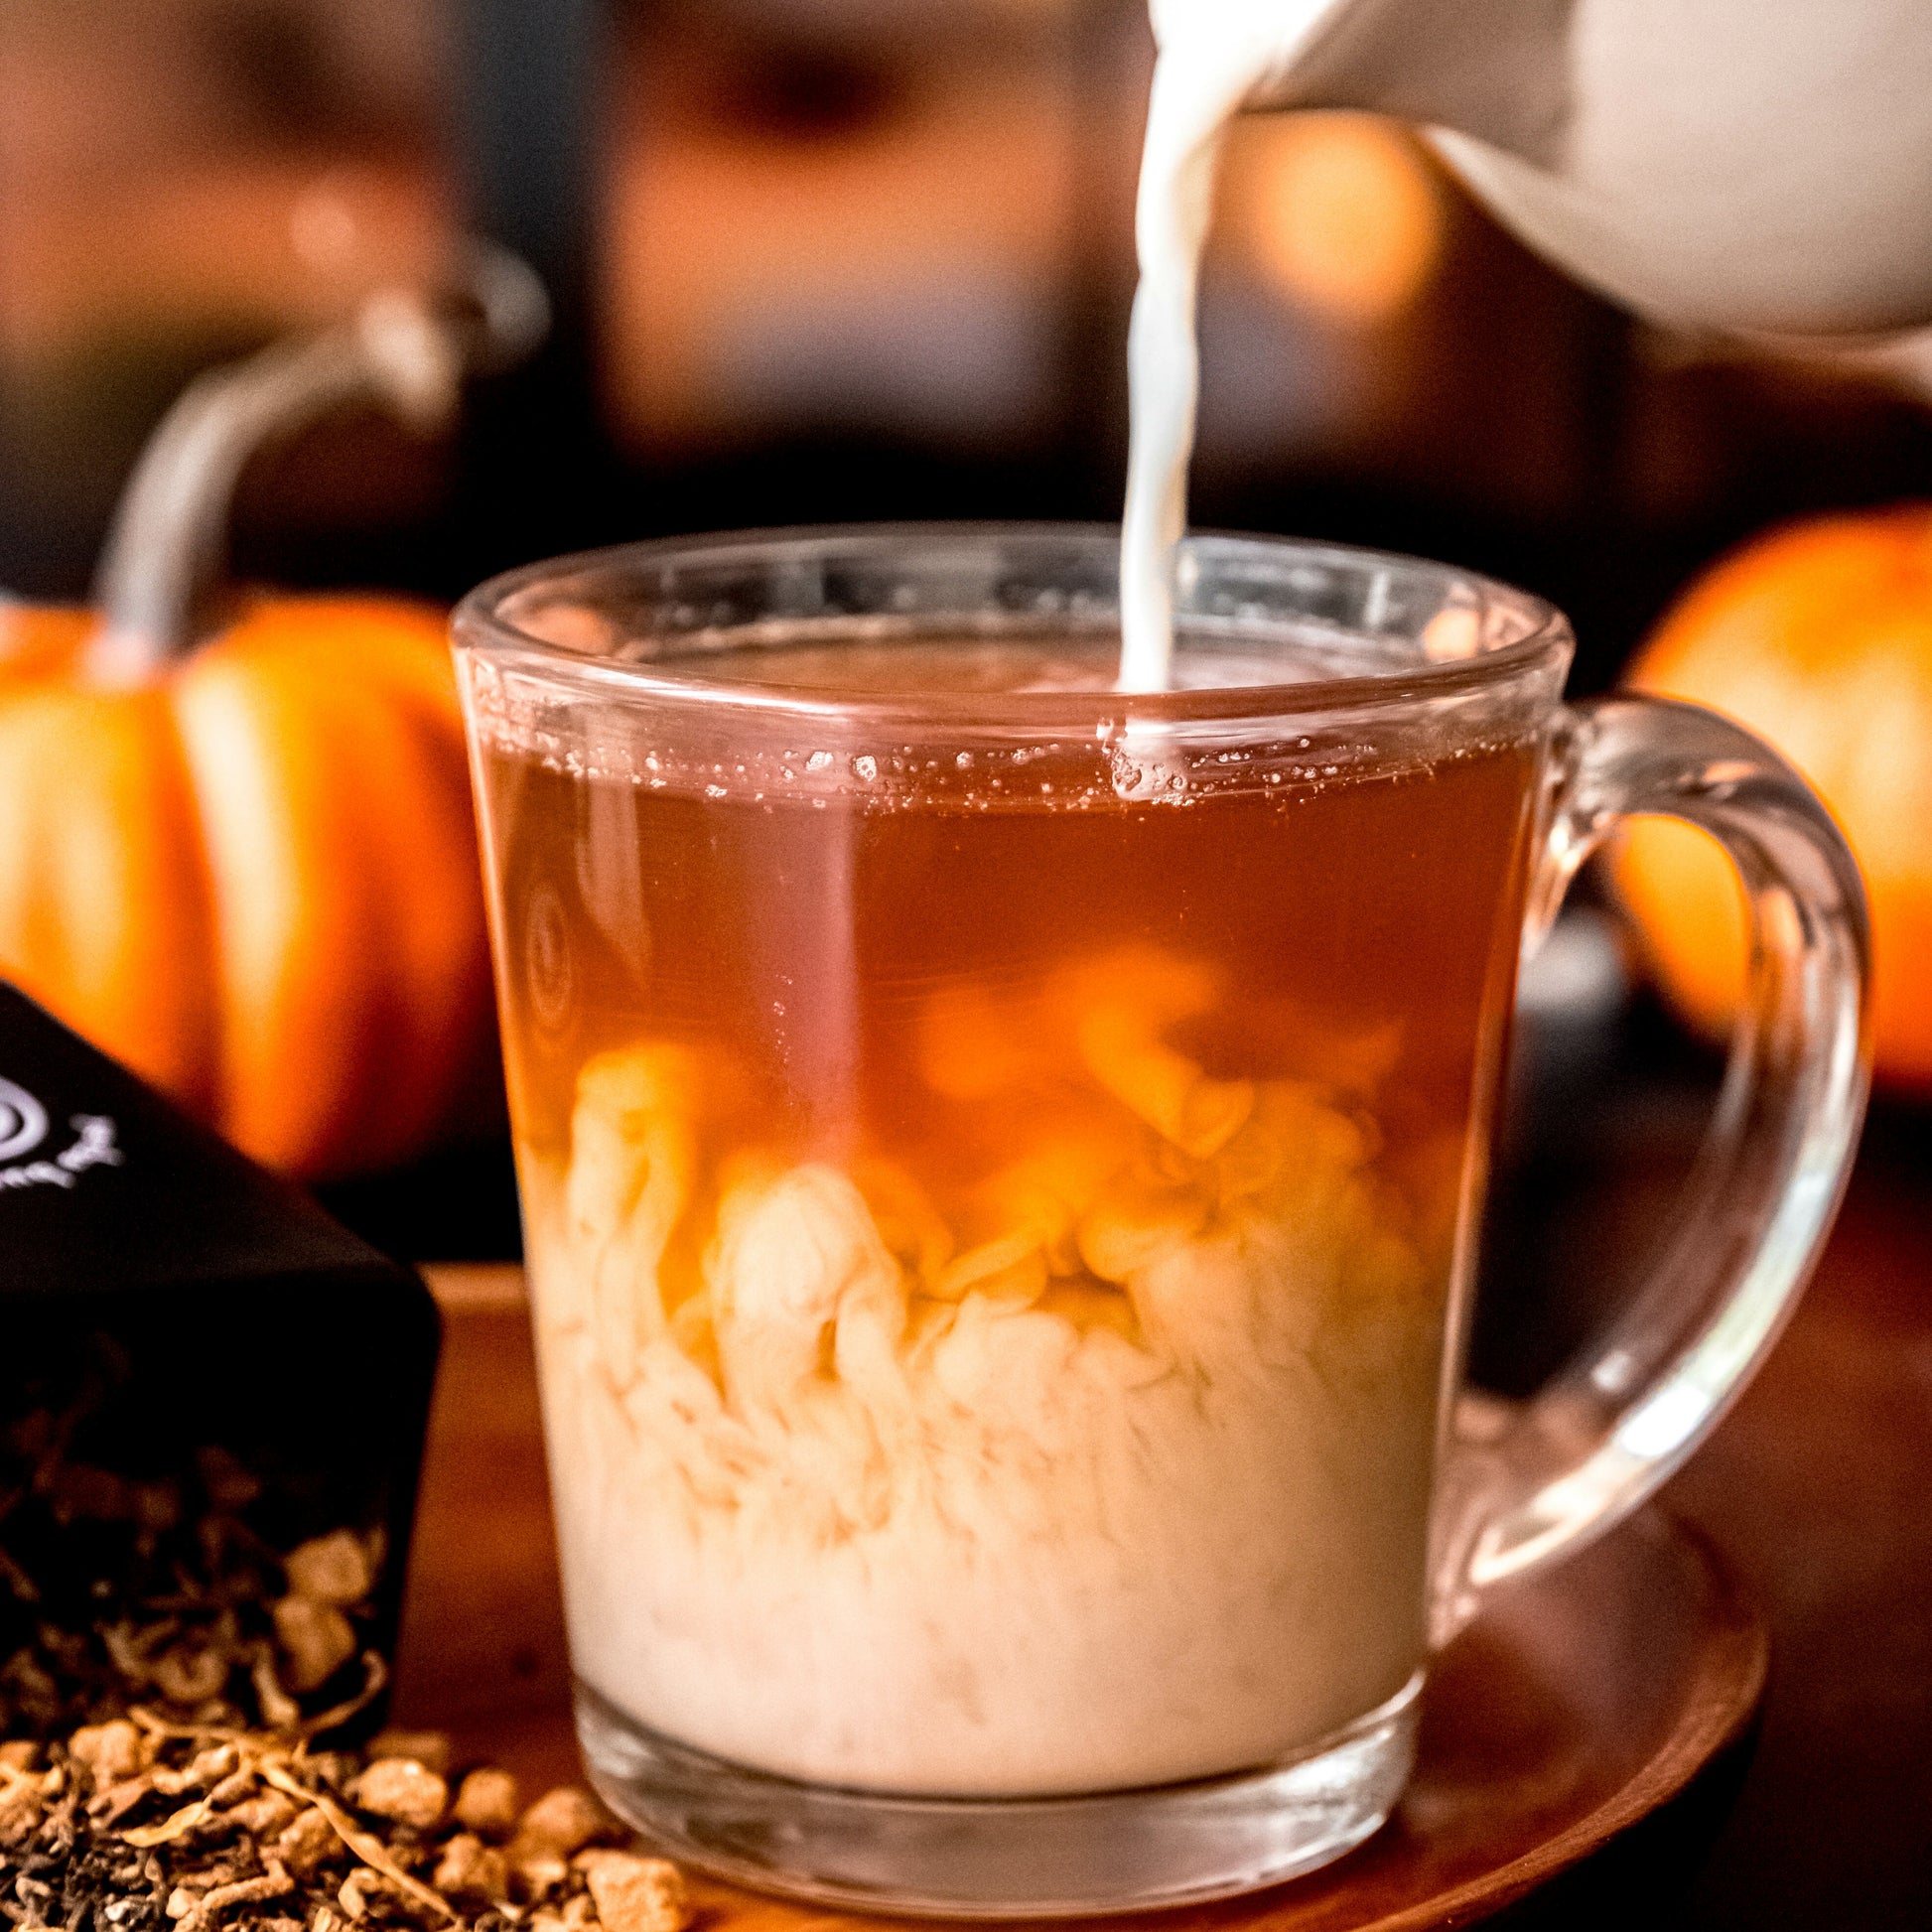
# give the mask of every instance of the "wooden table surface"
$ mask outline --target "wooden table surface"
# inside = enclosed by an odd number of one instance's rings
[[[1932,1926],[1932,1134],[1923,1118],[1884,1114],[1873,1120],[1840,1223],[1804,1304],[1756,1383],[1668,1492],[1677,1509],[1704,1525],[1730,1555],[1770,1614],[1775,1647],[1762,1737],[1735,1808],[1687,1903],[1686,1923],[1700,1927],[1913,1928]]]
[[[1510,1925],[1854,1928],[1861,1932],[1932,1925],[1932,1162],[1924,1117],[1887,1113],[1871,1128],[1843,1216],[1810,1294],[1765,1371],[1666,1497],[1723,1548],[1771,1615],[1774,1645],[1770,1690],[1756,1746],[1718,1765],[1661,1818],[1506,1917]],[[461,1309],[466,1344],[449,1355],[438,1393],[402,1640],[395,1722],[434,1721],[455,1731],[460,1748],[488,1751],[534,1780],[577,1776],[526,1314],[514,1270],[437,1270],[439,1292]]]

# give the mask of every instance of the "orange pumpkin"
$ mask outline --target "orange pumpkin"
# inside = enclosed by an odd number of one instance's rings
[[[474,328],[380,297],[353,324],[201,379],[163,423],[130,483],[102,569],[95,612],[0,603],[0,972],[78,1031],[181,1101],[259,1161],[309,1176],[388,1166],[422,1150],[495,1090],[488,963],[462,723],[441,612],[410,600],[364,596],[239,596],[207,619],[208,577],[236,476],[253,446],[345,401],[383,403],[421,422],[447,415]]]
[[[1932,1088],[1932,504],[1811,519],[1759,537],[1715,567],[1665,616],[1628,675],[1635,688],[1708,705],[1767,739],[1806,776],[1836,816],[1864,873],[1873,920],[1873,1051],[1879,1075],[1901,1085]],[[1614,874],[1666,995],[1696,1026],[1716,1033],[1735,1009],[1745,978],[1745,941],[1741,892],[1711,840],[1666,821],[1643,821],[1623,835]]]
[[[394,1162],[426,1145],[476,1078],[488,1035],[488,974],[462,728],[440,613],[376,598],[259,598],[212,641],[131,689],[99,688],[86,675],[87,613],[12,609],[0,621],[0,971],[60,1017],[270,1165],[312,1175]]]

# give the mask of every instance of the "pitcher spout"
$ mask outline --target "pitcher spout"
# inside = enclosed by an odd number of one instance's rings
[[[1254,107],[1354,109],[1384,114],[1424,127],[1451,131],[1545,168],[1558,164],[1572,108],[1571,38],[1579,0],[1492,0],[1475,10],[1464,0],[1331,0],[1249,99]]]

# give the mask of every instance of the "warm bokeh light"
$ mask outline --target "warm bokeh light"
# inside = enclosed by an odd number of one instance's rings
[[[227,320],[255,328],[294,327],[335,318],[372,287],[423,280],[441,271],[452,231],[438,183],[422,168],[387,162],[318,165],[310,157],[248,155],[159,168],[130,180],[84,185],[70,194],[43,193],[0,222],[0,255],[9,271],[0,281],[0,354],[19,360],[55,354],[91,330],[151,331]]]
[[[812,409],[872,423],[894,416],[981,436],[1011,435],[1042,402],[1054,300],[1069,253],[1075,194],[1064,94],[1055,75],[1028,70],[943,75],[891,109],[824,130],[778,130],[708,109],[705,87],[673,87],[642,64],[628,77],[609,181],[606,326],[611,403],[622,436],[639,447],[679,447]]]
[[[0,11],[0,357],[8,381],[42,384],[103,355],[121,369],[165,362],[178,342],[238,342],[343,316],[371,288],[435,276],[446,262],[453,209],[434,119],[448,73],[437,0],[339,0],[238,10],[199,0],[16,0]]]
[[[1292,302],[1339,323],[1363,327],[1391,319],[1410,305],[1430,280],[1442,250],[1444,222],[1437,187],[1413,139],[1390,122],[1358,114],[1255,116],[1237,126],[1228,144],[1222,179],[1220,216],[1224,235],[1247,263]]]
[[[1871,1038],[1878,1077],[1919,1093],[1932,1092],[1932,1005],[1926,983],[1932,956],[1932,504],[1913,502],[1798,520],[1760,535],[1700,576],[1655,629],[1627,674],[1635,688],[1716,709],[1775,747],[1819,792],[1846,835],[1866,880],[1872,926]],[[1710,840],[1677,827],[1643,824],[1625,834],[1615,874],[1661,983],[1679,1010],[1711,1033],[1726,1026],[1745,988],[1747,954],[1741,896]]]

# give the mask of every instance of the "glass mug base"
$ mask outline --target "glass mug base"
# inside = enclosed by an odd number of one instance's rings
[[[591,1782],[615,1812],[676,1859],[746,1886],[857,1910],[989,1919],[1150,1910],[1241,1894],[1312,1871],[1361,1844],[1387,1820],[1415,1761],[1421,1672],[1393,1699],[1291,1758],[1257,1769],[1182,1784],[1059,1798],[971,1800],[896,1796],[807,1784],[739,1767],[652,1733],[580,1681],[576,1688],[576,1726]]]

